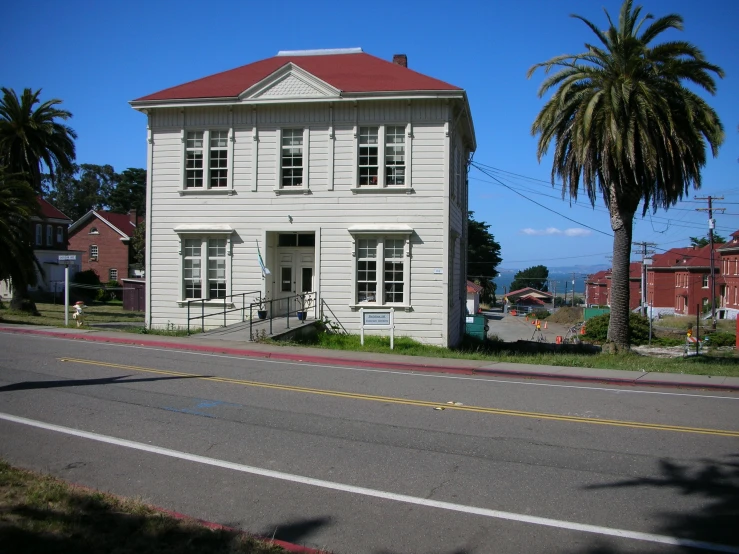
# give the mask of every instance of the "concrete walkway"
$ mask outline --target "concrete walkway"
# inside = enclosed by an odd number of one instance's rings
[[[188,337],[170,337],[154,335],[140,335],[92,329],[69,329],[41,326],[4,324],[0,325],[0,333],[30,334],[71,339],[203,352],[249,357],[258,357],[289,361],[328,365],[345,365],[355,367],[369,367],[400,371],[433,372],[459,374],[574,381],[620,385],[631,385],[733,391],[739,392],[739,377],[730,377],[564,367],[462,359],[434,358],[353,351],[345,351],[293,346],[284,346],[239,340],[224,340],[216,335],[199,334]]]

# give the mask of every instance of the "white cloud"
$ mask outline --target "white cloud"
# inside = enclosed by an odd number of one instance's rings
[[[572,228],[561,230],[554,227],[549,227],[545,229],[541,229],[525,228],[521,230],[521,233],[531,236],[545,236],[562,235],[570,237],[582,237],[591,235],[592,231],[587,229],[579,228]]]

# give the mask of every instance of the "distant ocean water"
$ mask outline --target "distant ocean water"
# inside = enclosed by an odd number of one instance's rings
[[[549,279],[554,281],[555,291],[558,295],[565,292],[565,285],[568,292],[572,292],[572,272],[549,272]],[[515,272],[504,271],[497,277],[493,280],[497,284],[496,296],[502,296],[504,292],[504,287],[506,292],[510,292],[510,286],[513,281],[515,276]],[[580,273],[576,273],[575,278],[575,294],[584,295],[585,289],[585,275]]]

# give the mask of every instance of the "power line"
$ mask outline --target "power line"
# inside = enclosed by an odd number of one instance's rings
[[[558,212],[534,200],[527,197],[501,181],[496,177],[492,175],[475,163],[469,164],[474,167],[489,177],[500,183],[503,186],[525,199],[535,204],[572,222],[607,236],[612,237],[613,235],[577,221]]]

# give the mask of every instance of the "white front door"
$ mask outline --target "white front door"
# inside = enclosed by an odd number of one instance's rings
[[[293,313],[298,310],[299,306],[295,298],[298,295],[313,292],[314,288],[314,256],[313,252],[300,251],[296,250],[290,251],[280,248],[277,254],[279,264],[274,286],[275,291],[273,309],[275,315],[284,315],[288,309]]]

